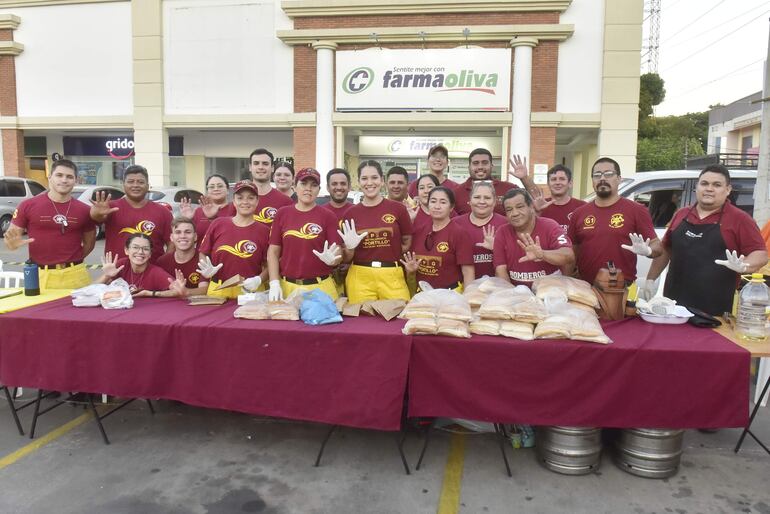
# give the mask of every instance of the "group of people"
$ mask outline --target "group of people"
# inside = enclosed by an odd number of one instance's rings
[[[462,290],[464,285],[486,274],[527,286],[541,276],[557,273],[576,275],[592,284],[598,272],[612,261],[629,283],[635,280],[637,255],[654,259],[648,276],[639,280],[640,297],[647,298],[657,290],[656,278],[670,265],[664,293],[681,303],[719,314],[735,290],[738,274],[757,270],[768,262],[764,242],[753,219],[729,203],[730,175],[722,165],[703,169],[696,188],[697,204],[677,211],[662,241],[657,239],[648,209],[619,195],[620,165],[606,156],[593,163],[591,178],[596,197],[589,203],[571,197],[572,172],[560,164],[547,170],[547,195],[530,179],[526,159],[514,156],[508,165],[523,187],[493,178],[493,154],[479,147],[468,156],[468,180],[458,184],[447,177],[449,151],[441,145],[429,149],[429,171],[410,183],[406,169],[396,166],[385,173],[378,161],[365,160],[355,169],[362,200],[354,206],[348,199],[352,181],[349,171],[336,167],[323,176],[313,168],[294,169],[289,163],[275,163],[271,152],[260,147],[249,156],[250,179],[235,183],[231,203],[227,178],[215,173],[206,179],[206,192],[197,208],[185,201],[177,219],[165,208],[146,199],[150,179],[144,166],[128,166],[123,176],[124,197],[114,201],[106,193],[97,193],[90,208],[70,196],[77,179],[77,166],[69,160],[59,160],[50,167],[49,191],[21,203],[3,239],[10,250],[28,244],[30,259],[40,266],[40,287],[74,289],[90,283],[82,260],[94,249],[96,224],[104,224],[106,241],[101,283],[123,278],[137,296],[184,296],[203,294],[233,298],[245,292],[267,290],[271,301],[282,300],[297,290],[321,289],[335,299],[343,293],[352,304],[379,299],[407,299],[424,286]],[[324,179],[331,199],[323,205],[316,203]]]

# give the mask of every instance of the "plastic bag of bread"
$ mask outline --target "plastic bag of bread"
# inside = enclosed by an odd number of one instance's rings
[[[439,317],[437,320],[437,334],[452,337],[471,338],[468,325],[467,322],[454,319],[450,319]]]
[[[539,339],[569,339],[573,322],[572,317],[566,314],[551,314],[542,321],[538,323],[534,330],[534,336]]]
[[[595,313],[589,313],[581,309],[570,308],[570,314],[573,319],[573,324],[570,330],[570,339],[583,341],[594,342],[604,344],[608,344],[613,341],[605,334]]]
[[[544,320],[549,314],[543,301],[538,298],[533,296],[523,301],[518,302],[514,304],[511,310],[511,319],[522,322],[531,323],[538,323]]]
[[[489,319],[482,319],[476,316],[472,320],[469,325],[469,330],[471,334],[496,336],[500,334],[500,321]]]
[[[564,276],[559,274],[555,274],[537,279],[533,284],[533,289],[538,297],[542,299],[551,298],[562,298],[587,305],[593,307],[599,307],[598,299],[588,282],[571,277]]]
[[[436,318],[414,318],[408,320],[401,332],[406,335],[431,335],[436,334],[438,329]]]
[[[118,279],[111,282],[104,291],[100,294],[100,303],[103,308],[108,309],[128,309],[133,307],[134,303],[128,283],[123,279]]]
[[[500,335],[506,337],[524,340],[534,340],[534,332],[533,334],[534,325],[527,323],[516,321],[502,321],[500,324]]]
[[[512,319],[512,315],[513,307],[518,303],[534,298],[533,293],[525,286],[518,286],[508,289],[501,289],[490,294],[480,307],[477,314],[482,318],[487,319],[497,319],[501,320],[508,319]]]
[[[235,318],[245,319],[262,320],[270,319],[270,312],[268,308],[268,305],[265,301],[253,300],[243,304],[236,309],[233,314]]]
[[[476,280],[471,284],[477,283],[480,291],[484,293],[489,294],[502,289],[512,289],[514,286],[508,281],[504,279],[497,277],[483,277]]]
[[[439,314],[445,318],[468,322],[472,319],[472,315],[470,306],[465,298],[461,294],[451,290],[441,289],[436,289],[421,292],[415,295],[406,306],[399,316],[406,319],[425,318],[429,318],[434,317]]]
[[[592,307],[588,305],[581,303],[573,301],[568,301],[567,305],[572,308],[577,309],[592,315],[594,318],[598,318],[598,314],[596,310]]]
[[[293,303],[285,302],[269,302],[267,306],[271,320],[299,320],[300,318],[298,308]]]

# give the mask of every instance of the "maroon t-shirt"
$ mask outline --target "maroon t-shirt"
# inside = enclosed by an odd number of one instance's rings
[[[348,211],[355,205],[350,202],[346,202],[342,207],[336,207],[330,202],[328,202],[321,207],[333,213],[336,218],[338,222],[338,227],[341,227],[343,221]]]
[[[117,267],[124,266],[116,278],[121,278],[125,280],[131,288],[132,292],[142,291],[140,290],[159,291],[168,290],[173,277],[167,273],[160,267],[153,264],[149,264],[143,273],[134,273],[131,268],[131,265],[128,258],[122,258],[117,261]]]
[[[35,240],[29,245],[29,259],[39,265],[51,265],[82,261],[84,257],[82,247],[83,234],[95,230],[95,225],[90,216],[90,207],[73,198],[63,203],[53,202],[45,192],[33,197],[22,201],[13,213],[12,224],[27,230],[29,238]],[[66,218],[67,227],[63,226]]]
[[[223,266],[213,278],[215,280],[224,281],[238,274],[244,278],[250,278],[260,274],[266,258],[270,231],[264,224],[256,222],[246,227],[239,227],[234,223],[232,218],[218,218],[212,222],[199,248],[200,254],[209,256],[214,265],[223,264]]]
[[[199,259],[199,253],[196,251],[194,255],[189,261],[180,264],[175,259],[174,252],[169,252],[163,255],[157,260],[156,265],[161,268],[172,277],[176,276],[176,270],[181,271],[185,278],[187,288],[196,288],[201,281],[207,282],[197,270]]]
[[[110,207],[118,207],[119,210],[110,214],[104,223],[105,229],[105,253],[110,251],[114,255],[124,255],[125,242],[129,235],[136,233],[143,233],[151,238],[153,246],[150,261],[154,263],[165,251],[164,246],[169,240],[171,231],[172,213],[166,208],[150,200],[143,206],[139,208],[132,207],[124,197],[118,200],[110,201]]]
[[[419,267],[416,275],[417,281],[424,280],[435,288],[455,287],[456,282],[462,282],[463,278],[461,266],[474,264],[473,245],[467,233],[459,226],[451,222],[441,230],[433,232],[431,224],[422,226],[414,235],[411,248],[419,262]]]
[[[405,206],[399,202],[383,199],[378,205],[370,207],[360,203],[349,210],[344,219],[355,221],[356,229],[359,233],[365,230],[369,233],[355,249],[354,262],[370,262],[374,261],[389,262],[397,262],[402,258],[401,243],[402,236],[411,235],[413,230],[411,220]]]
[[[455,223],[465,231],[473,245],[473,252],[475,273],[475,277],[479,278],[486,275],[494,278],[495,272],[493,262],[493,251],[476,244],[484,241],[483,231],[485,227],[491,226],[496,228],[507,225],[508,221],[505,217],[495,213],[493,214],[489,221],[484,226],[478,226],[471,222],[470,218],[470,214],[461,215],[453,219],[453,223]]]
[[[671,249],[671,235],[685,218],[691,224],[711,224],[720,223],[720,232],[728,250],[737,251],[739,255],[749,255],[752,251],[767,250],[760,231],[754,219],[746,213],[729,202],[726,202],[720,221],[720,210],[702,219],[698,217],[697,210],[691,207],[684,207],[676,212],[662,240],[663,245],[667,248]]]
[[[417,187],[417,181],[418,177],[408,185],[408,195],[412,198],[416,198],[418,194]],[[440,184],[440,186],[446,187],[454,191],[459,184],[456,182],[446,177],[445,181]]]
[[[636,264],[637,256],[632,252],[621,248],[622,244],[631,245],[629,234],[636,233],[652,240],[657,238],[649,212],[645,206],[621,197],[617,202],[608,207],[599,207],[593,201],[577,208],[573,213],[569,225],[567,235],[574,245],[578,245],[577,262],[579,277],[592,284],[600,268],[607,266],[607,261],[613,261],[616,267],[623,272],[625,280],[632,281],[636,279]]]
[[[265,225],[269,228],[273,221],[277,212],[281,207],[293,205],[294,201],[289,197],[274,188],[272,188],[268,194],[259,196],[257,209],[254,215],[255,220]]]
[[[323,252],[325,241],[342,245],[342,241],[337,231],[338,221],[334,214],[319,205],[306,212],[300,211],[293,205],[279,209],[273,222],[270,233],[270,244],[280,246],[282,250],[279,262],[281,276],[296,279],[310,279],[329,275],[333,269],[320,260],[312,251]]]
[[[197,237],[196,247],[197,245],[199,247],[212,221],[218,218],[223,217],[232,218],[237,213],[233,203],[228,203],[219,209],[215,217],[211,219],[207,218],[203,212],[202,207],[198,207],[194,212],[193,217],[193,223],[194,221]]]
[[[432,217],[427,213],[420,207],[417,209],[417,213],[412,223],[414,233],[419,229],[417,228],[427,224],[432,224]],[[450,213],[450,218],[455,218],[459,214],[453,209]]]
[[[495,268],[506,264],[510,281],[515,285],[522,285],[531,286],[535,279],[559,272],[559,267],[544,261],[534,261],[518,262],[527,253],[518,245],[518,237],[514,227],[509,224],[498,229],[495,238],[493,263]],[[572,244],[560,225],[552,219],[537,217],[531,235],[533,240],[539,237],[542,250],[555,250],[561,248],[571,248]]]
[[[471,212],[470,201],[471,193],[473,184],[473,180],[470,178],[456,187],[454,191],[456,203],[455,210],[460,214],[465,214]],[[504,215],[505,213],[502,203],[502,198],[509,190],[518,188],[518,185],[496,179],[493,179],[492,181],[496,197],[495,209],[494,210],[497,214]]]
[[[566,233],[572,213],[579,207],[586,204],[586,202],[572,197],[566,204],[562,205],[551,204],[539,213],[541,217],[553,219],[560,224]]]

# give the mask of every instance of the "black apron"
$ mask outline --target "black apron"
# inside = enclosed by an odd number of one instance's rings
[[[726,245],[720,231],[720,225],[724,206],[716,224],[692,224],[685,218],[671,234],[670,263],[664,289],[664,295],[681,305],[694,307],[712,315],[719,315],[732,311],[734,295],[736,288],[736,272],[715,263],[714,259],[725,259]],[[687,216],[696,207],[693,206]]]

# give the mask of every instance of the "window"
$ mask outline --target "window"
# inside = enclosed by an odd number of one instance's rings
[[[653,220],[653,224],[657,228],[665,227],[669,222],[673,216],[674,212],[682,205],[682,199],[685,187],[685,179],[663,179],[646,182],[641,184],[630,193],[629,198],[647,207]]]
[[[124,192],[118,189],[114,188],[98,188],[93,191],[91,198],[91,202],[95,201],[97,193],[102,192],[109,194],[111,196],[111,200],[116,200],[122,198],[125,194]]]
[[[33,197],[45,191],[45,188],[41,185],[36,182],[32,181],[31,181],[27,183]]]
[[[6,196],[15,197],[26,197],[26,190],[22,181],[16,180],[10,180],[6,182],[7,189]]]
[[[151,201],[158,201],[164,198],[165,194],[165,193],[157,191],[150,191],[146,194],[146,198]]]
[[[174,198],[174,202],[180,202],[184,198],[190,199],[192,203],[198,204],[200,198],[202,194],[194,190],[180,190],[175,194]]]
[[[735,206],[753,216],[754,200],[753,196],[755,183],[755,179],[749,178],[745,178],[741,179],[731,179],[732,192],[729,196],[729,199]]]
[[[721,152],[721,147],[722,137],[720,136],[721,137],[716,137],[714,141],[714,152],[712,153],[717,153],[717,154]]]

